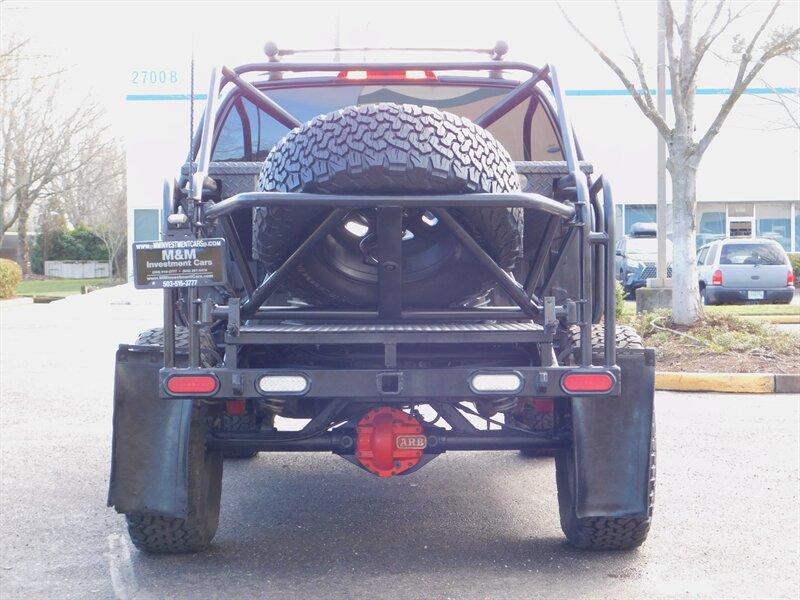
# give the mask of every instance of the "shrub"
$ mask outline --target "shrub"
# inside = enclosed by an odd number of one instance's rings
[[[615,281],[616,304],[615,309],[616,318],[619,322],[622,319],[624,311],[624,300],[625,294],[624,289],[622,283],[618,280]]]
[[[41,234],[38,238],[31,251],[31,270],[35,273],[43,274],[43,261],[45,248],[47,252],[46,260],[75,261],[95,260],[108,261],[108,252],[102,240],[93,233],[82,227],[69,231],[60,231]]]
[[[20,267],[16,262],[6,259],[0,259],[0,299],[5,299],[14,297],[18,286],[22,278],[22,271]]]
[[[796,286],[799,278],[800,280],[800,252],[796,252],[794,253],[788,253],[790,261],[794,275],[796,284]]]

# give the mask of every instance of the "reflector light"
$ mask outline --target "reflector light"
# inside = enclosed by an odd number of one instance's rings
[[[177,213],[168,215],[167,219],[168,223],[173,224],[183,224],[188,222],[188,216],[183,213]]]
[[[228,415],[237,416],[246,414],[246,403],[242,399],[237,401],[226,401],[226,411]]]
[[[718,270],[715,270],[712,276],[711,284],[714,285],[722,285],[722,274],[721,270],[717,269]]]
[[[470,385],[473,391],[479,393],[513,393],[522,390],[524,380],[520,374],[515,372],[509,372],[507,373],[478,373],[472,376],[470,380]]]
[[[351,71],[342,71],[337,75],[338,79],[355,80],[386,79],[395,79],[399,80],[403,79],[412,80],[437,80],[436,74],[432,71],[415,70],[381,71],[372,71],[355,70]]]
[[[218,384],[216,377],[212,375],[172,375],[166,382],[166,388],[169,393],[182,395],[193,394],[211,394],[216,391]]]
[[[606,392],[611,390],[614,385],[614,379],[609,373],[602,372],[598,373],[568,373],[562,378],[561,385],[564,390],[571,393],[584,392]]]
[[[304,375],[265,375],[258,380],[258,390],[266,394],[278,394],[282,393],[291,394],[296,394],[305,392],[309,388],[310,382]]]

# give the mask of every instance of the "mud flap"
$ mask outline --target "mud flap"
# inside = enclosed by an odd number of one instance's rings
[[[572,420],[574,435],[574,459],[576,463],[576,511],[578,517],[647,517],[649,509],[651,444],[652,437],[655,366],[654,350],[618,349],[617,362],[621,369],[621,395],[617,397],[585,397],[572,399]]]
[[[108,505],[115,507],[118,513],[186,518],[188,514],[188,440],[192,411],[192,400],[164,400],[159,397],[159,371],[163,363],[163,356],[159,348],[121,345],[116,355],[113,427],[112,459]]]

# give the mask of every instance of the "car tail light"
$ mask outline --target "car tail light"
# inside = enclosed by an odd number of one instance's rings
[[[166,382],[166,389],[170,394],[179,395],[209,395],[214,393],[218,387],[218,382],[215,376],[207,374],[201,375],[173,375],[168,378]]]
[[[602,393],[610,391],[614,386],[615,381],[613,376],[607,372],[572,372],[563,376],[561,383],[562,388],[568,393]]]
[[[383,80],[387,79],[396,80],[437,80],[436,74],[432,71],[414,70],[380,71],[371,71],[356,70],[352,71],[341,71],[338,75],[338,79],[353,80],[369,80],[378,79]]]
[[[787,274],[787,281],[786,285],[789,286],[793,286],[794,284],[794,275],[792,270],[790,269]]]
[[[722,285],[722,274],[721,270],[717,269],[718,270],[715,270],[712,276],[711,284],[714,285]]]

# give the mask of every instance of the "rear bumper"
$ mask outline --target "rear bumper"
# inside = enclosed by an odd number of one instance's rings
[[[167,389],[166,381],[172,376],[211,375],[217,379],[217,387],[212,391],[191,396],[217,400],[266,397],[275,398],[287,397],[325,398],[329,399],[344,398],[390,402],[410,399],[495,397],[509,395],[528,397],[553,397],[569,395],[562,383],[567,374],[584,373],[607,373],[615,383],[609,391],[598,392],[605,396],[619,396],[619,366],[582,368],[581,367],[518,367],[399,369],[202,369],[161,368],[160,373],[160,398],[165,399],[181,399],[181,395],[171,394]],[[473,385],[475,375],[512,374],[520,379],[519,389],[481,392]],[[282,376],[301,377],[307,381],[303,391],[291,392],[263,391],[259,383],[264,377],[278,377]],[[592,394],[583,390],[582,395]]]
[[[709,302],[714,303],[790,303],[794,295],[795,290],[795,286],[788,286],[784,288],[765,290],[747,290],[743,289],[727,288],[723,286],[707,286],[705,289],[706,296]],[[748,291],[763,291],[764,295],[763,299],[752,299],[748,298]]]

